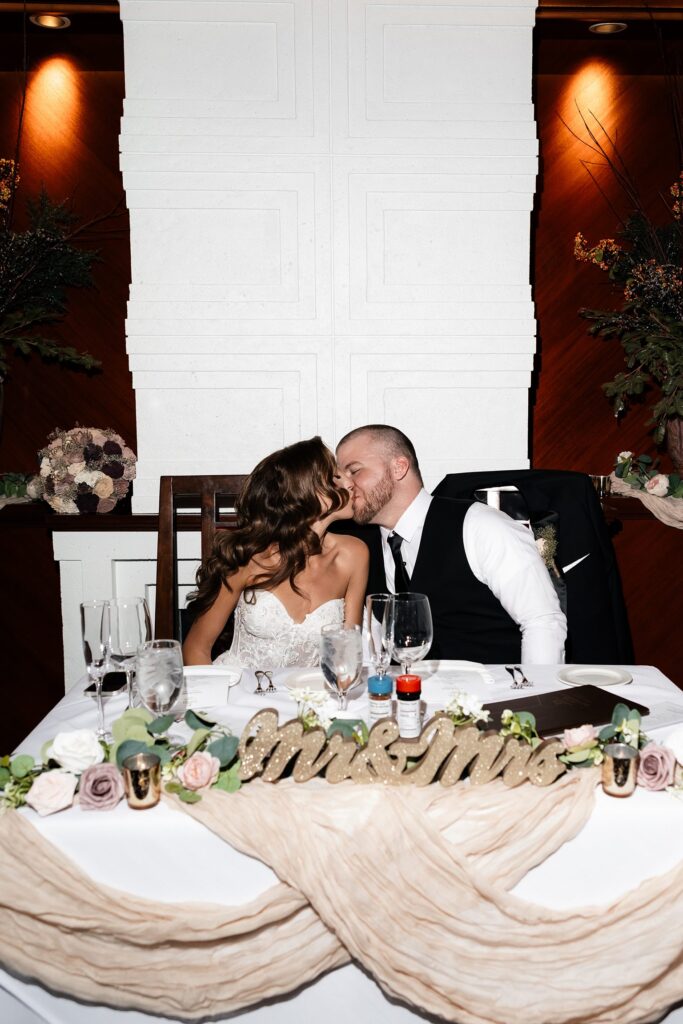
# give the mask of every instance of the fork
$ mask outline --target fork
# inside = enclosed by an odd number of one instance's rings
[[[266,691],[261,688],[261,679],[265,673],[260,670],[256,670],[254,674],[255,674],[257,685],[254,694],[259,695],[264,695]]]
[[[277,689],[273,682],[272,677],[272,673],[269,671],[265,671],[261,673],[268,681],[268,686],[265,692],[268,694],[276,693]]]
[[[510,674],[512,681],[511,689],[521,689],[523,686],[523,682],[517,682],[515,674],[518,670],[524,679],[523,674],[519,668],[515,666],[505,666],[505,670]]]

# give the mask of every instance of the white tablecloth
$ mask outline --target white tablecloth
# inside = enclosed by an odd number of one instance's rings
[[[268,867],[235,851],[195,821],[163,804],[144,814],[131,812],[123,802],[115,811],[94,815],[76,808],[42,819],[28,809],[24,811],[39,831],[97,881],[151,899],[163,901],[203,901],[239,906],[268,889],[277,880]],[[683,802],[667,794],[639,791],[629,800],[613,800],[598,792],[595,813],[582,832],[524,878],[515,891],[523,899],[557,908],[606,903],[638,885],[641,880],[666,872],[680,861],[683,849]],[[353,964],[328,974],[289,998],[238,1013],[233,1018],[245,1024],[294,1024],[324,1012],[331,1024],[355,1020],[397,1024],[427,1019],[412,1010],[387,1000],[375,982]],[[160,1020],[141,1013],[81,1005],[46,992],[41,986],[0,972],[0,1021],[10,1024],[35,1024],[42,1021],[63,1024],[139,1024]],[[279,708],[281,720],[292,716],[295,708],[284,687],[297,673],[287,669],[273,675],[279,692],[262,699],[254,695],[255,678],[246,671],[226,702],[212,707],[213,717],[229,723],[237,734],[255,711],[267,706]],[[21,744],[19,750],[39,756],[42,744],[63,729],[95,726],[95,704],[79,683]],[[663,706],[679,708],[683,721],[683,693],[654,667],[629,667],[634,683],[610,688],[616,702],[634,700],[656,711]],[[478,672],[442,671],[424,686],[428,699],[436,699],[440,685],[459,686],[492,701],[521,696],[510,689],[510,679],[501,666],[490,666],[490,680]],[[537,693],[562,688],[555,666],[526,668]],[[124,696],[107,700],[108,721],[124,711]],[[661,741],[673,725],[650,729],[645,719],[644,728]],[[666,1024],[683,1024],[682,1006],[668,1015]],[[352,702],[352,709],[363,715],[367,698],[363,694]],[[615,972],[623,969],[615,952]]]

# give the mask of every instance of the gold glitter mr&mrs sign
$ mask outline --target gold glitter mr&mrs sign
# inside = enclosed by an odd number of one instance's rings
[[[293,781],[305,782],[323,774],[327,782],[336,783],[349,779],[357,783],[380,783],[398,785],[427,785],[438,779],[443,786],[451,786],[460,780],[467,769],[471,784],[482,785],[501,775],[505,785],[516,786],[527,780],[537,786],[547,786],[567,769],[557,758],[564,748],[560,740],[546,740],[535,748],[512,737],[503,737],[492,731],[482,732],[475,726],[456,726],[444,713],[433,716],[416,739],[400,739],[397,722],[389,718],[376,723],[370,732],[367,745],[361,746],[337,733],[328,738],[324,730],[318,727],[304,731],[302,722],[297,719],[280,726],[276,709],[264,709],[253,716],[243,731],[239,745],[240,777],[244,782],[257,776],[267,782],[277,782],[290,764]]]

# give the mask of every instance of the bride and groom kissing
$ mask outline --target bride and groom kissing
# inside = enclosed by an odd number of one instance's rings
[[[413,591],[428,594],[434,625],[434,640],[429,656],[487,662],[561,663],[567,624],[548,574],[528,528],[481,502],[432,497],[424,488],[415,448],[399,429],[381,424],[355,428],[339,442],[335,456],[318,437],[293,444],[264,458],[250,474],[236,503],[237,529],[218,532],[212,554],[199,568],[194,599],[195,620],[182,649],[186,665],[210,663],[213,644],[234,612],[232,648],[218,659],[260,669],[318,665],[320,628],[329,624],[361,625],[366,593]]]

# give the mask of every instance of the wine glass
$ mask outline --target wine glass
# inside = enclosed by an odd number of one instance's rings
[[[132,679],[138,648],[144,643],[152,639],[152,624],[148,606],[145,598],[121,598],[110,600],[109,606],[110,644],[109,650],[111,661],[125,670],[129,707],[133,707]]]
[[[105,600],[92,600],[80,604],[82,639],[85,660],[89,677],[95,686],[98,711],[98,722],[97,735],[100,740],[111,742],[112,736],[106,731],[102,693],[102,680],[108,666],[109,626],[109,602]]]
[[[175,711],[177,716],[181,695],[184,691],[184,679],[181,647],[179,641],[167,639],[159,639],[146,642],[139,646],[136,661],[136,689],[145,708],[153,714],[159,716]]]
[[[395,595],[387,609],[385,621],[388,641],[392,656],[401,664],[403,674],[408,674],[411,665],[425,657],[431,646],[433,638],[433,629],[431,611],[428,598],[425,594],[406,592]]]
[[[381,678],[387,675],[391,660],[391,656],[386,629],[387,608],[393,600],[393,595],[386,593],[375,593],[367,596],[365,608],[365,624],[369,654],[374,673]]]
[[[359,626],[345,628],[334,625],[324,626],[321,632],[320,649],[321,667],[327,687],[337,695],[339,711],[345,711],[348,705],[347,692],[358,679],[362,668],[362,634]]]

